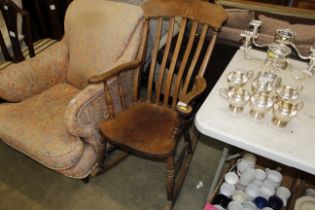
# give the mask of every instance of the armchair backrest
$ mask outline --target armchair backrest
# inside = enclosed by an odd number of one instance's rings
[[[140,7],[128,4],[103,0],[75,0],[69,6],[65,18],[65,37],[69,51],[69,59],[67,75],[67,82],[78,88],[83,88],[87,86],[89,77],[105,72],[114,66],[118,64],[132,60],[137,52],[142,33],[143,13]]]

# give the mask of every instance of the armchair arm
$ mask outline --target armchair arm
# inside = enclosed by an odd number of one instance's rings
[[[97,83],[101,82],[105,80],[107,80],[123,72],[124,72],[135,69],[136,68],[140,66],[141,62],[140,60],[136,60],[134,61],[128,62],[117,66],[110,70],[102,74],[93,76],[89,79],[89,83]]]
[[[69,103],[66,108],[65,114],[64,118],[67,129],[72,135],[85,138],[88,138],[96,134],[98,124],[100,120],[106,118],[99,113],[105,113],[105,111],[99,109],[107,109],[101,102],[104,92],[102,84],[94,84],[88,86],[75,96]],[[86,114],[85,112],[91,112],[87,113],[89,116],[89,122],[81,122],[86,120],[82,120],[82,115]]]
[[[58,83],[65,81],[68,62],[68,50],[64,39],[47,49],[43,52],[35,57],[21,62],[16,64],[12,64],[4,69],[0,70],[0,97],[8,101],[19,102],[31,97],[53,86]]]
[[[192,108],[190,104],[199,96],[201,95],[204,90],[205,90],[207,85],[206,81],[203,77],[197,76],[195,79],[195,84],[192,90],[182,97],[177,104],[177,110],[180,114],[184,116],[188,116],[191,114],[192,110]]]

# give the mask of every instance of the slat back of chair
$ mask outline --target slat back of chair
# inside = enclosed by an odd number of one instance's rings
[[[152,21],[157,21],[154,40],[153,48],[151,54],[151,64],[149,73],[147,99],[154,103],[161,104],[165,106],[170,106],[175,109],[178,98],[185,95],[192,87],[194,77],[198,75],[203,76],[216,40],[217,32],[226,18],[227,14],[221,6],[216,5],[205,2],[194,0],[151,0],[144,3],[142,7],[144,12],[145,17],[153,27]],[[162,32],[166,27],[166,41],[160,65],[157,64],[158,53],[161,51],[161,42]],[[212,37],[206,47],[205,45],[206,37],[210,37],[210,33]],[[174,30],[176,24],[180,25],[178,31]],[[201,30],[201,36],[195,35]]]
[[[1,48],[3,54],[5,59],[10,61],[17,62],[21,61],[25,59],[22,52],[20,44],[18,26],[17,22],[18,14],[22,15],[23,19],[25,22],[25,28],[24,39],[29,51],[30,57],[35,56],[34,50],[32,42],[31,27],[29,14],[23,10],[10,0],[0,0],[0,9],[6,25],[11,43],[11,45],[13,52],[13,57],[9,52],[7,47],[2,33],[1,34],[0,42]]]

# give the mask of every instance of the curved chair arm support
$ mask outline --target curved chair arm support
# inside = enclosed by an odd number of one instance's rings
[[[93,102],[97,100],[102,100],[104,93],[103,84],[94,84],[88,86],[75,96],[69,103],[66,108],[65,114],[64,118],[67,129],[72,135],[84,138],[88,138],[96,134],[98,123],[100,119],[96,118],[92,119],[90,118],[88,123],[82,123],[81,116],[84,112],[84,109],[88,108],[88,106],[93,106]],[[101,116],[101,113],[96,113],[100,116]],[[106,106],[104,109],[106,110]]]
[[[50,47],[40,54],[35,57],[21,62],[16,64],[12,64],[5,68],[0,71],[0,97],[8,101],[19,102],[31,97],[53,86],[58,83],[65,81],[68,62],[68,50],[64,40],[63,40]]]
[[[207,85],[206,81],[203,77],[197,76],[195,79],[195,84],[192,90],[182,97],[180,99],[178,103],[176,108],[180,115],[184,116],[188,116],[191,114],[192,110],[191,104],[197,97],[201,95],[204,90],[205,90]]]
[[[98,75],[93,76],[89,79],[89,83],[97,83],[102,82],[111,78],[118,75],[119,74],[127,71],[132,70],[140,66],[141,65],[141,61],[139,60],[135,60],[130,62],[124,63],[122,64],[117,66],[110,70],[105,73]]]

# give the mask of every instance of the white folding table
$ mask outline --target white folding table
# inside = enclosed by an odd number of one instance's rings
[[[304,85],[304,90],[302,91],[298,100],[304,102],[304,107],[293,120],[288,123],[287,127],[279,128],[273,125],[271,121],[272,115],[272,110],[261,120],[254,120],[249,115],[249,105],[245,106],[243,113],[236,114],[229,111],[227,101],[219,95],[220,88],[229,87],[225,76],[232,71],[247,71],[252,70],[255,72],[254,77],[263,68],[263,61],[266,56],[265,52],[255,50],[251,50],[249,55],[254,59],[244,59],[243,50],[239,49],[236,53],[225,70],[215,86],[197,113],[195,120],[195,125],[200,132],[205,135],[234,146],[278,162],[301,170],[309,173],[315,175],[315,76],[309,79],[299,80],[293,79],[291,70],[287,70],[276,73],[281,76],[284,84],[296,87],[300,85]],[[302,62],[290,59],[289,62],[294,70],[294,75],[298,75],[307,66],[307,62]],[[216,176],[221,172],[224,159],[227,155],[228,150],[226,149],[222,153],[221,164],[218,168]],[[248,90],[251,90],[250,85],[253,79],[244,87]]]

